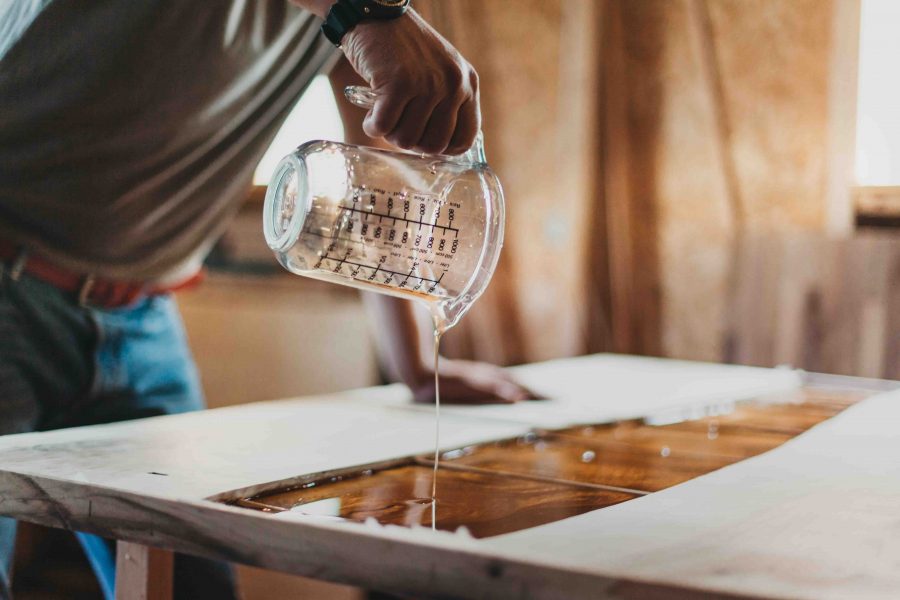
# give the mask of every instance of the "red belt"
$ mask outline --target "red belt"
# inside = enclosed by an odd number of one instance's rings
[[[95,306],[99,308],[116,308],[130,305],[142,297],[169,293],[199,284],[205,274],[202,269],[190,277],[173,285],[155,286],[144,283],[105,279],[91,275],[79,274],[61,268],[46,260],[10,243],[0,240],[0,262],[10,264],[10,276],[15,280],[23,273],[50,284],[63,291],[75,294],[80,304]]]

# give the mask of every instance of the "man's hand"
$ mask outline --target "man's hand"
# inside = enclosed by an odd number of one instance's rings
[[[536,394],[519,384],[503,369],[487,363],[444,359],[439,362],[440,378],[440,399],[443,404],[510,404],[521,401],[540,399]],[[416,403],[435,403],[434,371],[423,371],[414,382],[408,382]]]
[[[431,328],[419,330],[412,306],[412,302],[379,294],[363,294],[366,306],[377,328],[375,337],[382,365],[393,380],[403,382],[410,388],[414,401],[420,403],[434,403],[433,338]],[[508,404],[520,401],[539,399],[537,395],[515,381],[508,371],[487,363],[441,358],[439,363],[441,402],[451,404],[484,404],[495,403]]]
[[[477,73],[457,50],[411,9],[403,16],[393,20],[363,22],[354,27],[343,39],[344,53],[356,72],[362,76],[378,96],[375,106],[364,119],[363,129],[369,137],[385,139],[393,145],[406,149],[432,154],[458,154],[466,151],[472,144],[480,128],[480,114]]]

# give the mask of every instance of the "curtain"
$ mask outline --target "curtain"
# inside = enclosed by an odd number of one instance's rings
[[[738,255],[746,236],[763,232],[794,233],[849,228],[849,181],[836,175],[851,171],[853,131],[859,0],[417,0],[416,7],[473,62],[481,77],[481,95],[488,160],[504,184],[508,211],[506,244],[494,281],[466,318],[444,339],[448,354],[509,364],[611,350],[705,360],[731,359]]]

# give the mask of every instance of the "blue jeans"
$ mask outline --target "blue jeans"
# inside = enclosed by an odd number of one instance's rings
[[[0,435],[103,423],[198,410],[205,406],[199,381],[175,302],[170,296],[147,297],[128,307],[111,310],[80,306],[72,295],[24,274],[14,281],[8,273],[0,272]],[[178,554],[175,561],[175,598],[229,598],[235,596],[231,570],[224,564]],[[115,554],[97,538],[80,533],[82,543],[106,593],[110,591]],[[15,538],[15,521],[0,517],[0,597],[9,593],[9,573]]]

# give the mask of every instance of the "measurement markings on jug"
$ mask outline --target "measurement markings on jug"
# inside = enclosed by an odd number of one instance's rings
[[[386,257],[382,256],[378,265],[369,265],[347,260],[346,256],[342,258],[330,256],[326,253],[320,259],[315,268],[321,268],[324,261],[331,261],[337,265],[331,270],[335,273],[342,273],[343,265],[349,265],[357,267],[356,271],[351,272],[351,276],[355,279],[361,269],[367,269],[372,272],[366,279],[370,281],[374,281],[379,272],[388,275],[382,283],[389,285],[394,283],[395,279],[403,279],[396,286],[403,289],[410,278],[419,280],[420,284],[412,288],[416,292],[426,282],[433,284],[427,288],[428,293],[433,293],[437,288],[446,273],[445,270],[437,280],[414,274],[414,270],[419,264],[414,262],[412,270],[408,273],[391,270],[383,267]]]
[[[350,207],[341,207],[346,211],[361,214],[365,216],[365,221],[367,221],[369,216],[377,216],[379,219],[386,218],[392,219],[393,222],[399,221],[414,225],[419,229],[423,226],[430,227],[432,230],[437,229],[454,232],[454,236],[458,238],[459,229],[451,225],[453,224],[443,225],[436,223],[423,222],[421,218],[416,220],[384,213],[376,212],[369,210]]]

